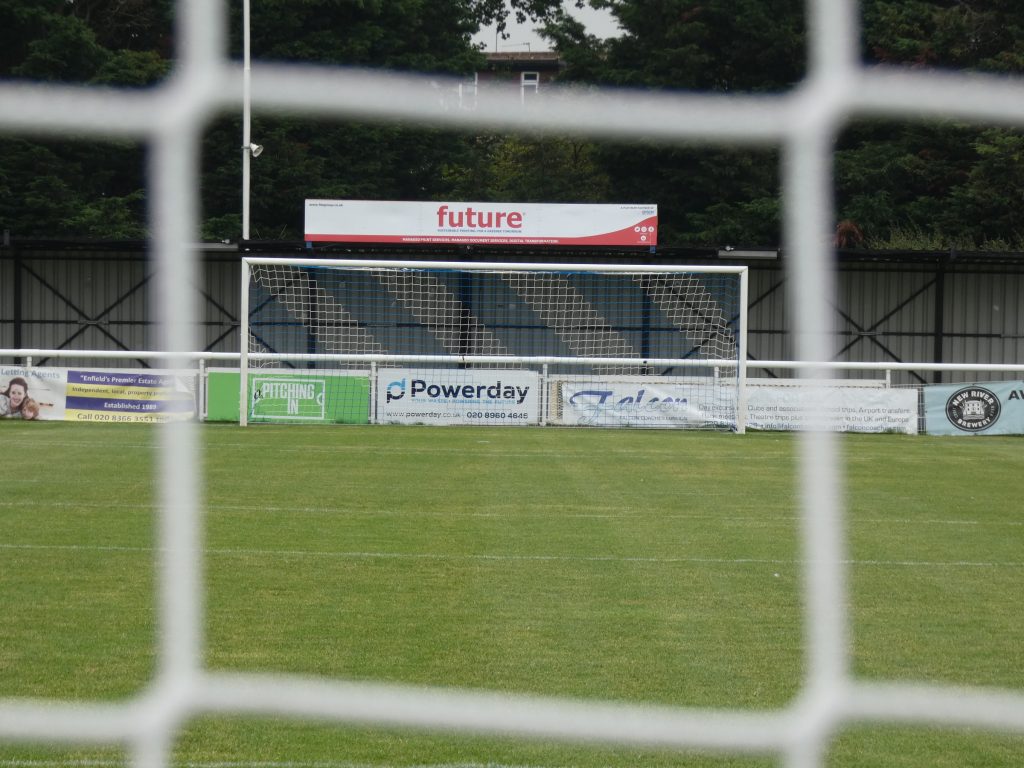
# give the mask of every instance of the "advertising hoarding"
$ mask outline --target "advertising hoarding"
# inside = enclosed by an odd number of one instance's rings
[[[517,245],[655,246],[657,242],[657,206],[653,204],[554,204],[377,201],[312,199],[305,201],[305,241],[315,242],[436,243],[467,243]]]
[[[940,385],[924,387],[925,430],[929,435],[999,435],[1024,434],[1024,381]]]
[[[95,422],[161,422],[192,419],[196,417],[195,373],[153,370],[35,368],[37,367],[0,367],[0,417],[30,420],[57,420]]]
[[[573,379],[560,379],[552,378],[552,390],[561,406],[556,411],[555,422],[563,425],[631,427],[680,428],[707,426],[733,427],[735,423],[735,388],[714,383],[712,379],[692,380],[609,378],[582,383]]]
[[[436,424],[443,425],[466,424],[508,425],[539,424],[540,418],[539,375],[535,372],[515,370],[473,370],[386,368],[378,370],[376,393],[376,418],[379,423],[396,424]]]
[[[366,424],[369,420],[369,376],[365,374],[328,370],[256,371],[250,373],[248,381],[248,421],[256,423],[327,423]],[[239,422],[240,375],[236,369],[212,369],[208,371],[206,420]]]
[[[918,396],[916,388],[788,385],[779,386],[761,385],[750,386],[748,381],[747,394],[747,427],[751,429],[779,431],[819,431],[871,433],[894,432],[909,434],[918,434]]]

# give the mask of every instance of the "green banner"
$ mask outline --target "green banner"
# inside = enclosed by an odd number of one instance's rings
[[[249,373],[248,388],[248,420],[253,423],[329,423],[366,424],[369,420],[370,381],[368,376],[314,370],[296,371],[254,371]],[[207,421],[239,422],[239,404],[240,374],[236,371],[220,371],[212,370],[208,372],[207,393]]]

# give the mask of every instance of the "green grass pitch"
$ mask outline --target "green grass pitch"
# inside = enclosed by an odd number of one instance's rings
[[[804,659],[795,436],[780,434],[729,435],[665,431],[404,427],[238,427],[200,426],[205,472],[205,663],[210,667],[685,706],[763,709],[783,706],[799,691]],[[844,435],[853,670],[862,677],[1024,689],[1024,519],[1020,516],[1024,443],[1017,439]],[[154,669],[154,426],[4,422],[0,504],[0,698],[120,699],[142,690]],[[773,759],[648,751],[220,716],[190,722],[177,742],[176,763],[198,767],[355,768],[365,766],[771,766]],[[1024,740],[1011,735],[922,729],[853,728],[838,735],[829,758],[834,766],[1019,766]],[[125,756],[117,751],[0,743],[0,766],[121,766]]]

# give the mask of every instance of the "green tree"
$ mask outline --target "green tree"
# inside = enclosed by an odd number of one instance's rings
[[[929,231],[933,228],[974,159],[971,146],[975,130],[964,126],[935,123],[900,124],[888,122],[857,123],[843,134],[836,153],[837,185],[837,203],[840,218],[854,221],[871,243],[893,229]]]
[[[692,147],[668,148],[658,145],[614,145],[600,145],[598,154],[601,166],[608,174],[617,200],[629,202],[650,202],[659,204],[659,244],[664,245],[740,244],[744,245],[775,244],[779,243],[778,188],[778,162],[774,153],[709,147]],[[765,215],[756,218],[755,211]]]
[[[360,2],[338,2],[334,0],[310,0],[297,4],[289,0],[259,0],[251,6],[251,49],[254,60],[305,62],[423,71],[472,72],[478,63],[471,44],[471,37],[478,27],[463,0],[364,0]],[[234,15],[231,24],[234,51],[240,56],[242,27],[239,7],[233,7]]]
[[[91,83],[111,59],[128,52],[145,53],[144,57],[134,59],[130,56],[105,74],[101,82],[108,84],[134,85],[149,84],[167,71],[166,61],[169,56],[172,20],[172,0],[0,0],[0,77],[50,81]],[[132,71],[127,62],[137,61],[150,75],[144,77]],[[112,76],[117,70],[127,75],[123,80]],[[162,67],[154,68],[153,57],[164,62]]]
[[[265,236],[299,237],[302,230],[302,197],[322,195],[392,196],[401,199],[437,194],[442,165],[466,138],[453,141],[434,132],[407,128],[316,123],[304,119],[266,118],[256,120],[257,137],[270,148],[254,172],[253,221]],[[253,3],[252,29],[254,58],[467,73],[477,68],[480,55],[470,41],[480,18],[500,18],[506,11],[488,0],[364,0],[360,2],[259,0]],[[0,0],[0,77],[138,87],[157,83],[171,69],[173,0]],[[5,160],[0,176],[2,225],[20,236],[135,236],[146,231],[143,148],[120,143],[2,139],[0,155]],[[239,147],[241,131],[237,119],[224,119],[209,127],[204,154],[203,203],[207,222],[204,233],[221,238],[240,235]],[[234,51],[241,53],[241,3],[231,3]]]
[[[303,231],[303,199],[316,197],[412,200],[442,197],[445,190],[444,167],[466,151],[472,137],[399,124],[383,125],[266,116],[255,114],[252,136],[268,149],[253,165],[251,192],[251,231],[254,238],[300,238]],[[287,0],[261,0],[251,19],[251,47],[255,70],[262,61],[295,61],[469,75],[484,61],[470,40],[482,17],[498,11],[488,3],[463,0],[373,0],[340,3],[333,0],[310,0],[298,5]],[[212,126],[204,142],[203,206],[206,234],[236,240],[240,235],[239,149],[241,130],[238,119],[226,119]],[[232,20],[234,52],[241,54],[241,18]]]
[[[591,0],[590,6],[606,9],[616,18],[622,35],[603,41],[586,34],[578,22],[563,14],[548,23],[544,30],[568,64],[564,80],[591,84],[720,92],[774,92],[787,89],[800,80],[805,70],[803,0]],[[602,145],[596,151],[596,161],[607,175],[616,200],[655,202],[659,204],[660,243],[677,245],[714,243],[777,244],[779,240],[778,159],[777,152],[694,147],[666,147],[652,144]]]
[[[170,0],[0,0],[0,77],[41,81],[143,87],[164,78],[170,66],[168,58],[172,5]],[[42,141],[0,137],[0,224],[21,237],[73,237],[136,238],[146,235],[144,149],[128,142]]]
[[[840,218],[856,222],[869,245],[931,248],[1004,246],[1019,248],[1024,241],[1019,212],[1019,186],[1021,179],[1020,132],[1008,129],[982,129],[947,121],[926,124],[881,122],[859,123],[844,133],[837,152],[837,198]],[[1010,0],[871,0],[864,7],[864,59],[871,64],[1018,74],[1024,71],[1024,7]]]
[[[88,25],[95,33],[99,44],[112,51],[153,51],[165,57],[170,55],[174,9],[173,0],[64,0],[64,11]]]
[[[1024,136],[1021,132],[997,129],[979,131],[972,144],[975,159],[966,178],[952,193],[949,222],[940,219],[940,224],[946,231],[962,233],[962,237],[985,249],[1018,249],[1024,240]]]
[[[1024,69],[1024,15],[1019,3],[1014,0],[872,0],[864,3],[864,37],[865,57],[868,62],[980,71],[1018,73]]]
[[[24,59],[12,69],[12,75],[29,79],[48,81],[63,81],[88,80],[106,61],[111,53],[97,43],[94,31],[74,17],[54,15],[49,21],[46,34],[30,41]]]
[[[587,35],[580,25],[565,15],[552,19],[545,31],[569,64],[565,79],[590,83],[719,92],[778,92],[797,83],[805,72],[804,3],[798,0],[590,0],[590,5],[610,10],[623,34],[604,42]],[[924,232],[929,242],[980,242],[1021,238],[1013,184],[1020,167],[1015,154],[1019,134],[1006,130],[983,131],[947,122],[930,124],[859,122],[844,133],[836,150],[838,218],[852,220],[875,243],[898,231]],[[661,205],[661,243],[710,243],[737,242],[770,245],[779,243],[778,153],[701,148],[664,148],[637,144],[601,148],[599,159],[617,195],[628,199],[639,194]],[[931,67],[1019,74],[1024,68],[1024,6],[1013,0],[863,0],[863,55],[867,65]]]
[[[560,137],[541,137],[486,135],[476,139],[470,153],[459,158],[460,162],[446,166],[443,172],[447,198],[493,201],[554,202],[605,202],[611,198],[610,180],[597,161],[595,145],[590,142]]]
[[[259,238],[300,237],[303,197],[654,202],[660,204],[662,244],[777,244],[779,240],[778,155],[775,151],[645,143],[623,144],[439,131],[411,125],[334,122],[256,114],[252,134],[268,151],[253,163],[252,227]],[[591,36],[552,0],[253,0],[252,50],[257,70],[261,61],[298,61],[469,75],[483,64],[471,36],[483,24],[529,18],[539,21],[567,64],[564,79],[572,83],[720,92],[777,93],[797,84],[806,71],[804,0],[585,0],[614,14],[623,34],[605,41]],[[1020,243],[1021,132],[941,123],[863,121],[846,129],[837,145],[837,205],[840,218],[852,220],[874,244],[902,231],[918,232],[929,242]],[[164,78],[172,65],[173,0],[0,0],[0,77],[132,87],[148,87]],[[0,224],[20,236],[136,236],[145,231],[144,150],[130,143],[39,140],[0,138]],[[1015,0],[863,0],[863,58],[868,65],[930,67],[1017,74],[1024,70],[1024,6]],[[202,175],[203,236],[234,239],[240,235],[240,122],[237,116],[214,121],[205,135]],[[241,56],[241,2],[229,2],[232,53]]]

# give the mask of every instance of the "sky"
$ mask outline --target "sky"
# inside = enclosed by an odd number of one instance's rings
[[[517,25],[513,17],[506,32],[510,34],[507,39],[497,38],[497,52],[548,51],[551,45],[538,36],[530,25]],[[600,11],[587,7],[580,9],[576,8],[573,0],[566,0],[563,4],[568,12],[583,23],[589,33],[604,37],[615,36],[618,32],[617,24],[609,12],[605,10]],[[495,26],[490,26],[482,29],[473,39],[486,45],[485,52],[495,52]]]

